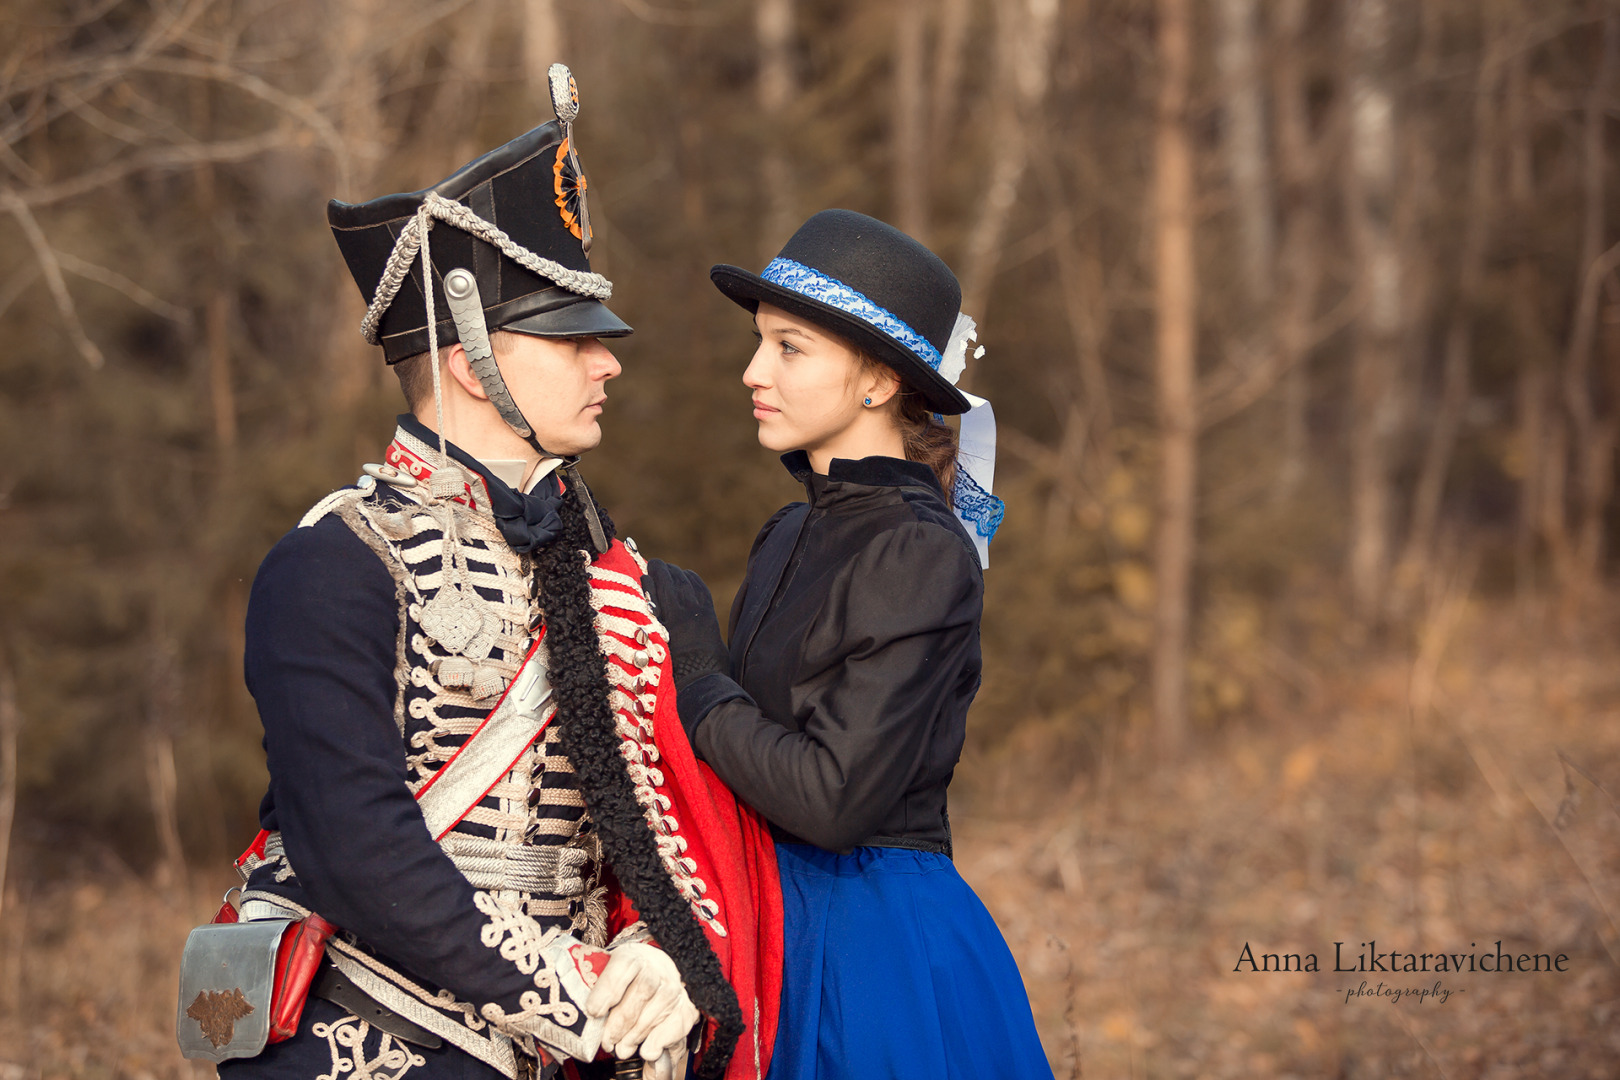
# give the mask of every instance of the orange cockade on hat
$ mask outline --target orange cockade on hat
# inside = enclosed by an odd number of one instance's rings
[[[587,188],[587,180],[574,168],[570,158],[570,140],[565,138],[557,147],[556,158],[553,166],[555,199],[565,225],[575,238],[583,239],[578,213],[578,206]]]

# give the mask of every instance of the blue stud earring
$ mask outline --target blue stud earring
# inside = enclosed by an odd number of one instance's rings
[[[873,399],[869,396],[864,399],[864,403],[866,407],[870,407],[873,403]]]

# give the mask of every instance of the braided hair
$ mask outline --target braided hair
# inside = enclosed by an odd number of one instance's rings
[[[714,1038],[696,1073],[705,1078],[722,1076],[745,1025],[739,1001],[703,931],[664,868],[623,757],[610,701],[605,659],[596,629],[585,556],[591,543],[577,486],[570,485],[563,498],[561,536],[535,553],[534,570],[545,610],[551,676],[557,703],[561,746],[576,770],[588,812],[598,828],[606,860],[661,948],[673,959],[694,1004],[717,1024]],[[611,519],[600,514],[609,542],[615,536]]]

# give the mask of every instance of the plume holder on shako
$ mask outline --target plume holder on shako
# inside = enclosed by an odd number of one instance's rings
[[[588,255],[592,245],[592,233],[586,196],[587,183],[579,164],[572,124],[579,114],[579,99],[577,85],[568,68],[558,62],[548,69],[548,82],[554,111],[563,128],[563,147],[567,149],[567,158],[572,167],[571,193],[575,205],[565,206],[563,171],[563,159],[560,154],[554,168],[558,205],[564,209],[564,216],[576,236],[580,239],[583,251]]]
[[[894,368],[937,415],[960,415],[956,479],[950,501],[977,549],[982,565],[988,566],[988,544],[1004,518],[1005,504],[992,494],[995,458],[995,422],[991,403],[957,388],[971,349],[974,359],[983,357],[974,320],[960,311],[961,291],[955,275],[939,257],[908,235],[876,219],[852,211],[834,209],[815,214],[793,236],[760,275],[726,263],[711,268],[711,279],[724,294],[751,312],[763,301],[835,331],[872,357]]]

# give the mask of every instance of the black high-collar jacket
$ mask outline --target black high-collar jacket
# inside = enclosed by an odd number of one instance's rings
[[[984,585],[976,553],[928,466],[891,458],[834,459],[826,476],[813,473],[804,452],[782,458],[806,487],[808,502],[789,504],[769,520],[757,538],[731,616],[730,645],[735,681],[710,675],[694,696],[715,702],[693,724],[693,746],[722,779],[775,826],[779,839],[808,842],[836,852],[867,844],[949,851],[946,790],[963,745],[966,715],[981,678],[979,630]]]

